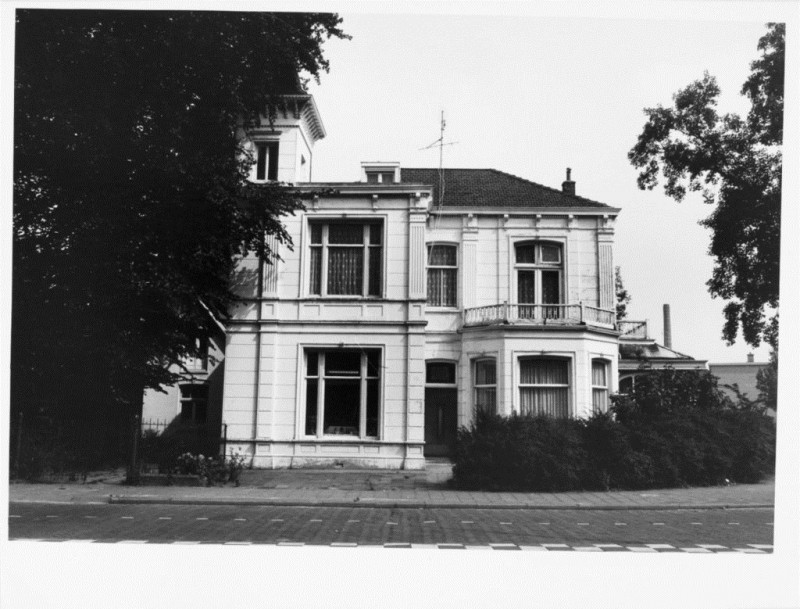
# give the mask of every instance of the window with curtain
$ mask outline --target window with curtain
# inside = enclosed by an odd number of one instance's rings
[[[474,401],[475,407],[479,410],[493,413],[496,412],[496,359],[481,359],[474,362]]]
[[[439,307],[457,307],[457,246],[442,244],[429,244],[428,249],[427,301],[428,306]]]
[[[321,223],[314,222],[309,225],[309,279],[308,286],[309,294],[323,296],[380,296],[382,292],[382,222],[361,223],[349,222],[339,222]]]
[[[600,359],[594,359],[592,362],[592,399],[594,412],[606,412],[608,409],[608,399],[609,395],[608,382],[609,375],[608,372],[608,362]]]
[[[569,361],[562,359],[530,358],[521,358],[519,362],[520,370],[519,388],[520,392],[520,413],[533,415],[544,414],[556,417],[567,417],[569,413]]]
[[[515,245],[515,265],[517,280],[517,303],[521,305],[535,305],[562,304],[561,290],[563,265],[562,249],[560,244],[544,242],[522,242]],[[531,307],[520,307],[520,317],[561,317],[561,307]]]

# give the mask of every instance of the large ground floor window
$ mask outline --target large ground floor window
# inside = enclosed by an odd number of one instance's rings
[[[569,413],[569,362],[564,359],[537,358],[523,358],[519,359],[520,371],[520,413],[525,414],[544,414],[557,417],[567,417]]]
[[[608,362],[600,359],[594,359],[592,362],[592,400],[594,412],[607,412],[609,404],[609,386]]]
[[[380,349],[333,349],[327,350],[305,349],[305,385],[306,393],[304,433],[308,436],[351,436],[365,438],[377,438],[379,434],[380,374]]]
[[[490,358],[476,360],[473,365],[474,369],[473,384],[474,394],[473,398],[475,407],[478,410],[493,413],[497,413],[496,396],[497,381],[496,376],[496,359]]]

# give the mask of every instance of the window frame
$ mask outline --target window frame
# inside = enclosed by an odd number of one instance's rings
[[[472,359],[472,389],[473,409],[477,412],[479,409],[484,410],[478,400],[478,390],[494,389],[494,403],[492,406],[492,414],[497,414],[497,358],[493,356],[484,356]],[[492,362],[494,365],[494,383],[488,383],[478,384],[478,366],[486,362]]]
[[[437,309],[459,309],[459,264],[460,266],[459,244],[451,242],[430,242],[426,244],[426,308]],[[453,304],[434,304],[430,302],[430,292],[427,288],[430,278],[430,270],[439,271],[451,271],[455,275],[454,284]],[[452,248],[455,252],[455,265],[434,265],[430,264],[431,250],[437,247]]]
[[[608,412],[610,403],[609,400],[611,392],[610,390],[611,370],[610,361],[605,358],[597,357],[591,359],[590,368],[590,380],[592,392],[592,413],[603,412]],[[595,385],[595,364],[602,364],[604,371],[605,385]],[[600,392],[601,390],[604,396],[603,399],[604,404],[602,409],[598,409],[595,404],[595,394]]]
[[[304,249],[308,261],[304,264],[303,293],[306,297],[317,299],[385,299],[386,273],[386,223],[384,217],[339,217],[309,217],[305,227],[307,244]],[[362,248],[362,263],[361,294],[328,294],[329,255],[331,247],[353,248],[357,247]],[[362,228],[362,239],[360,244],[329,244],[329,227],[334,224],[359,224]],[[371,250],[378,250],[380,254],[378,288],[378,294],[370,294]],[[313,292],[311,284],[313,279],[312,249],[320,249],[319,293]],[[320,243],[312,243],[313,226],[321,226]],[[378,233],[381,243],[375,244],[370,242],[374,230]],[[368,226],[370,230],[363,230]]]
[[[572,373],[573,361],[571,357],[557,354],[525,354],[517,356],[517,373],[516,392],[519,400],[518,407],[518,412],[523,415],[523,389],[566,389],[566,410],[564,418],[568,418],[573,414],[572,399],[574,379]],[[566,383],[522,383],[522,366],[525,361],[537,361],[558,362],[566,365]],[[530,413],[535,416],[538,413]]]
[[[193,383],[180,383],[178,397],[178,415],[182,421],[191,423],[197,425],[206,425],[208,421],[208,411],[209,395],[210,391],[208,383]],[[185,397],[183,392],[185,388],[203,388],[205,395],[200,397],[193,395]],[[204,404],[204,416],[202,420],[198,420],[197,409],[198,404]],[[191,412],[190,416],[184,416],[184,405],[191,404]]]
[[[425,362],[425,388],[456,388],[458,385],[458,362],[453,360],[441,359],[427,359]],[[428,377],[428,364],[447,364],[453,366],[453,383],[443,383],[429,382]]]
[[[541,306],[566,304],[566,244],[560,241],[545,239],[520,239],[512,242],[511,255],[513,274],[512,297],[510,301],[520,305],[528,305]],[[542,277],[544,272],[558,272],[558,303],[543,303]],[[520,286],[520,272],[529,272],[534,273],[534,302],[520,302],[519,292]],[[535,246],[534,262],[518,262],[518,248],[526,246]],[[559,254],[559,262],[551,262],[543,261],[541,252],[544,246],[557,247]]]
[[[278,181],[279,168],[278,164],[279,160],[280,139],[276,137],[252,137],[250,141],[251,152],[253,159],[249,175],[249,181],[257,184],[261,184]],[[263,161],[264,169],[264,178],[258,176],[262,150],[266,153]]]
[[[385,350],[380,347],[369,346],[365,347],[357,346],[333,347],[305,345],[301,347],[301,361],[302,397],[300,404],[302,416],[298,418],[301,424],[299,432],[303,439],[322,441],[328,440],[343,441],[378,441],[382,439],[383,405],[384,401],[383,372],[384,367],[383,358]],[[359,380],[359,410],[358,435],[325,433],[325,381],[352,380]],[[339,352],[360,352],[359,376],[327,374],[326,369],[326,355]],[[368,381],[375,381],[377,385],[376,410],[377,414],[376,435],[367,435],[368,395]],[[316,418],[315,433],[311,434],[307,433],[308,401],[309,380],[316,381]],[[377,353],[378,369],[377,375],[371,375],[368,366],[370,351]],[[317,355],[316,375],[309,375],[309,356],[312,352]]]

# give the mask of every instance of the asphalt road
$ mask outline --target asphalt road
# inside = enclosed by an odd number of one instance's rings
[[[612,551],[771,552],[773,535],[773,509],[643,510],[424,509],[178,505],[75,505],[11,503],[9,507],[9,538],[55,541],[78,540],[115,543],[228,543],[330,545],[369,545],[453,548],[490,547],[497,549],[527,549]]]

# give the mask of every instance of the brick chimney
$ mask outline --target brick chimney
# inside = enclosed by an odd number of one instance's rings
[[[754,363],[754,355],[753,353],[749,353],[748,355],[747,353],[747,363]]]
[[[575,195],[576,191],[575,186],[575,182],[571,178],[571,168],[566,168],[566,180],[562,184],[562,191],[566,194]]]
[[[663,322],[664,344],[665,348],[672,349],[671,321],[670,304],[663,304]]]

